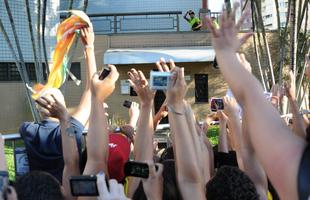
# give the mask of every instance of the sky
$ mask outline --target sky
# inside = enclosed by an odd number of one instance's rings
[[[222,6],[224,2],[224,0],[210,0],[208,1],[209,9],[213,12],[220,12],[222,10]]]

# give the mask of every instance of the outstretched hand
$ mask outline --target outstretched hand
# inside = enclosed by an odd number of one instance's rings
[[[97,100],[103,103],[106,99],[108,97],[112,94],[115,88],[115,84],[118,79],[119,75],[119,74],[115,66],[113,65],[108,65],[109,69],[110,67],[110,71],[109,75],[102,80],[99,79],[100,74],[96,73],[94,75],[92,81],[92,87],[91,85],[92,94],[96,96]]]
[[[239,110],[237,102],[234,98],[226,97],[223,98],[224,106],[224,110],[225,114],[229,117],[235,117],[239,116]]]
[[[237,8],[240,6],[239,3],[235,3],[231,14],[227,14],[229,13],[223,11],[224,14],[221,15],[220,22],[220,27],[221,28],[217,29],[209,16],[206,16],[207,27],[211,30],[213,37],[212,42],[215,49],[215,50],[220,51],[227,51],[231,52],[231,51],[235,52],[239,50],[240,46],[245,43],[248,38],[252,36],[252,33],[246,33],[240,38],[238,38],[238,34],[241,26],[245,20],[249,16],[250,12],[249,10],[243,13],[240,19],[236,25],[235,22],[235,17]]]
[[[139,97],[141,102],[142,106],[147,105],[151,105],[154,99],[155,95],[155,91],[151,90],[145,77],[142,71],[138,71],[135,69],[131,69],[128,73],[130,79],[128,79],[128,80],[130,84],[133,88]]]

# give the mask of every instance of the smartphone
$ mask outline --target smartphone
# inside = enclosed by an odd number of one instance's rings
[[[163,72],[155,71],[151,71],[150,76],[150,88],[156,90],[167,90],[168,87],[170,82],[171,74],[170,72]]]
[[[126,176],[130,176],[144,178],[148,178],[149,174],[149,167],[147,163],[136,162],[132,161],[129,161],[125,163],[124,172]]]
[[[94,175],[82,175],[80,176],[71,176],[69,180],[70,180],[70,184],[72,196],[99,196],[99,194],[97,186],[97,177]]]
[[[110,68],[106,67],[104,67],[99,77],[100,80],[102,80],[108,76],[110,72]]]
[[[123,104],[123,106],[129,109],[131,106],[132,102],[127,100],[125,100]]]
[[[218,110],[224,110],[224,103],[222,98],[211,98],[210,102],[211,110],[212,112],[216,112]]]

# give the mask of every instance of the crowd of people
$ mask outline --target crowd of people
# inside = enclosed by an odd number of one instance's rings
[[[115,65],[109,65],[109,74],[103,80],[97,72],[94,50],[94,34],[92,28],[88,27],[80,29],[87,67],[86,86],[79,105],[74,113],[69,114],[62,93],[57,89],[49,89],[44,91],[36,102],[43,120],[39,123],[25,122],[20,128],[20,133],[25,143],[30,166],[30,172],[20,177],[13,184],[7,185],[8,174],[4,153],[4,141],[0,136],[0,199],[25,200],[98,199],[102,200],[149,199],[197,199],[220,200],[246,200],[293,199],[310,200],[310,135],[309,120],[299,113],[296,98],[294,80],[285,85],[286,93],[293,116],[291,125],[287,124],[280,116],[278,109],[281,99],[278,86],[274,86],[272,98],[266,99],[260,82],[251,74],[251,65],[242,54],[238,54],[239,49],[253,33],[246,33],[238,39],[239,28],[248,15],[246,11],[235,24],[236,3],[231,13],[224,13],[221,17],[220,28],[216,27],[211,18],[207,18],[207,25],[212,34],[212,42],[221,72],[230,89],[231,94],[223,98],[224,110],[218,110],[216,114],[208,116],[202,126],[197,121],[189,103],[185,99],[187,85],[184,76],[184,68],[176,65],[173,60],[160,59],[156,64],[159,71],[171,73],[169,86],[165,92],[166,98],[159,112],[154,115],[152,110],[156,91],[150,89],[148,81],[142,71],[133,68],[128,73],[129,81],[139,98],[139,103],[132,103],[129,110],[130,121],[119,128],[111,127],[108,122],[104,103],[114,91],[119,74]],[[172,145],[159,154],[154,150],[153,137],[158,122],[168,114],[171,133],[170,137]],[[72,192],[72,178],[80,175],[92,175],[86,177],[95,177],[97,196],[75,196]],[[146,164],[148,174],[145,178],[134,176],[127,177],[124,168],[128,160]],[[213,148],[206,135],[210,122],[215,116],[219,121],[219,143],[217,148]],[[308,66],[305,74],[310,78],[309,57],[306,57]],[[88,132],[84,141],[83,130],[88,126]],[[91,186],[85,184],[80,190],[86,189]]]

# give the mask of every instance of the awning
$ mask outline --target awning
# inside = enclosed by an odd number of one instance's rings
[[[176,62],[210,62],[214,60],[215,56],[215,52],[213,48],[209,46],[208,47],[204,46],[198,47],[175,47],[153,48],[144,48],[108,49],[104,54],[104,64],[139,64],[154,63],[162,57],[167,60],[172,58]]]

